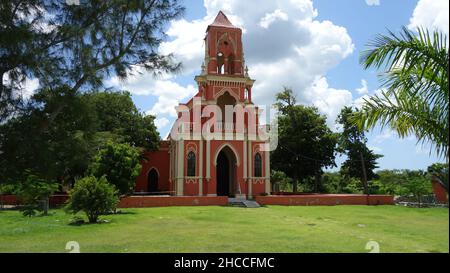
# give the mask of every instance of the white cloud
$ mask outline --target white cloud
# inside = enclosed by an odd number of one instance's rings
[[[380,4],[380,0],[365,0],[366,4],[370,6],[379,6]]]
[[[110,86],[114,86],[123,90],[126,90],[135,95],[151,95],[157,97],[157,101],[147,113],[158,116],[161,115],[168,115],[176,118],[176,113],[175,108],[179,103],[187,100],[197,92],[197,89],[191,84],[183,86],[175,82],[173,76],[164,75],[161,79],[156,79],[147,73],[146,73],[139,68],[134,68],[133,74],[124,82],[120,81],[117,77],[113,77],[106,82],[105,85]]]
[[[366,100],[375,95],[381,96],[382,92],[387,90],[384,89],[383,88],[375,90],[372,94],[368,95],[369,92],[353,100],[353,106],[359,109],[361,109],[361,108],[365,101]]]
[[[334,24],[330,21],[320,21],[315,19],[318,13],[311,0],[265,0],[251,1],[231,0],[227,1],[211,0],[203,0],[206,11],[205,17],[190,21],[183,19],[172,21],[167,32],[169,40],[161,44],[160,52],[166,54],[173,53],[176,59],[183,63],[183,75],[190,75],[200,72],[200,67],[204,59],[204,37],[207,26],[212,23],[219,10],[223,11],[233,24],[242,28],[245,59],[251,77],[256,80],[252,96],[255,103],[269,105],[273,104],[275,94],[285,86],[291,87],[298,94],[298,101],[303,104],[315,104],[322,112],[327,114],[332,124],[342,105],[351,103],[351,93],[347,90],[338,90],[328,86],[325,76],[328,71],[354,52],[354,46],[346,28]],[[173,82],[177,78],[171,78],[160,80],[153,80],[145,73],[126,83],[125,88],[136,94],[159,96],[157,101],[149,113],[174,116],[173,107],[182,99],[186,99],[195,93],[194,85],[182,86]]]
[[[342,90],[331,88],[328,84],[326,78],[322,77],[316,79],[313,83],[310,90],[312,90],[308,94],[309,98],[312,102],[322,113],[327,115],[327,124],[333,129],[337,129],[334,127],[335,121],[341,110],[345,106],[352,105],[352,95],[350,91],[342,89]]]
[[[429,155],[430,153],[430,147],[426,147],[426,145],[422,144],[420,144],[418,143],[415,148],[415,153],[419,155]]]
[[[168,125],[169,121],[168,119],[163,117],[164,118],[156,118],[154,122],[159,131]]]
[[[387,140],[392,139],[396,136],[396,134],[392,129],[388,128],[384,128],[381,133],[376,136],[375,135],[374,142],[378,144],[379,144]]]
[[[335,25],[329,21],[321,21],[315,20],[318,14],[311,0],[272,0],[256,1],[259,8],[255,9],[255,1],[229,0],[231,1],[205,0],[206,16],[202,19],[190,21],[179,20],[172,23],[168,32],[171,40],[163,44],[161,48],[164,53],[173,53],[177,59],[183,62],[186,74],[194,71],[198,73],[204,56],[204,47],[200,46],[203,40],[207,25],[212,23],[219,10],[223,11],[234,25],[242,27],[244,31],[243,39],[246,61],[249,68],[250,76],[256,80],[253,90],[253,101],[258,104],[273,104],[275,93],[281,90],[283,86],[289,86],[297,93],[299,102],[303,104],[315,104],[334,121],[336,115],[343,104],[351,103],[351,93],[346,90],[337,90],[329,87],[325,77],[328,70],[354,52],[354,46],[346,28]],[[311,95],[318,93],[325,101],[320,101],[317,96]]]
[[[357,93],[363,95],[363,94],[367,94],[369,93],[367,81],[364,79],[362,79],[361,82],[362,87],[357,89],[356,88]]]
[[[449,35],[449,0],[420,0],[415,8],[408,27],[411,29],[415,29],[418,27],[423,27],[429,29],[436,29],[442,31],[448,35]]]
[[[182,62],[184,74],[189,74],[200,69],[204,56],[204,37],[207,26],[214,18],[210,17],[210,21],[209,23],[205,20],[199,20],[187,21],[183,19],[172,22],[166,34],[174,40],[162,43],[159,49],[162,54],[173,54],[177,60]]]
[[[274,22],[278,20],[284,21],[288,21],[288,15],[280,10],[279,8],[272,13],[266,13],[266,14],[261,20],[259,24],[261,27],[266,29]]]
[[[377,153],[381,153],[383,151],[382,148],[375,146],[370,146],[369,144],[368,148],[374,152]]]
[[[35,78],[29,79],[31,78],[26,77],[24,81],[15,86],[15,88],[20,93],[16,95],[18,95],[25,99],[29,99],[36,91],[40,86],[39,79]],[[4,77],[3,78],[3,84],[6,85],[10,85],[11,83],[9,76],[9,73],[5,73]]]

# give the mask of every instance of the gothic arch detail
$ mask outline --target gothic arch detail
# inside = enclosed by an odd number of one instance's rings
[[[240,164],[239,154],[235,148],[229,143],[225,143],[223,144],[217,148],[217,149],[214,156],[214,160],[213,163],[215,167],[217,163],[217,159],[219,154],[222,150],[224,147],[228,146],[232,151],[233,152],[236,159],[236,166],[239,166]]]

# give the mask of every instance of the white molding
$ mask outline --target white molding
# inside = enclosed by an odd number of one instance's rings
[[[270,194],[270,159],[270,153],[269,151],[265,151],[265,172],[266,170],[265,177],[265,190],[266,194]]]
[[[199,166],[198,170],[199,178],[199,188],[198,192],[201,197],[203,194],[203,140],[200,140],[199,147]]]
[[[209,180],[211,178],[210,171],[211,166],[210,155],[210,147],[211,143],[210,140],[207,140],[206,143],[206,178]]]
[[[227,146],[231,149],[235,156],[236,160],[236,166],[240,166],[239,154],[238,154],[236,150],[231,143],[226,142],[221,145],[220,145],[216,151],[213,162],[214,166],[217,166],[217,158],[220,152]]]
[[[177,174],[177,189],[176,191],[178,196],[183,196],[184,194],[184,141],[182,140],[177,142],[178,146],[178,153],[177,151],[178,156],[177,169],[178,169]]]

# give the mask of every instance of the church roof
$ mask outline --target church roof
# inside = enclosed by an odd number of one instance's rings
[[[229,20],[225,14],[221,11],[220,10],[216,17],[213,23],[208,26],[208,30],[210,26],[224,27],[231,28],[236,28]]]

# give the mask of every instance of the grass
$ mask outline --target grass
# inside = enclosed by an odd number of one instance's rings
[[[101,217],[111,222],[78,226],[68,225],[72,216],[66,214],[61,210],[51,210],[51,216],[30,218],[24,217],[17,211],[0,211],[0,252],[66,252],[65,246],[68,241],[78,241],[81,252],[367,252],[365,246],[368,241],[374,240],[379,243],[381,252],[449,252],[449,210],[444,208],[421,209],[392,206],[344,206],[322,207],[299,207],[269,206],[257,209],[249,209],[230,207],[174,207],[131,209],[124,210],[122,214],[110,215]]]

